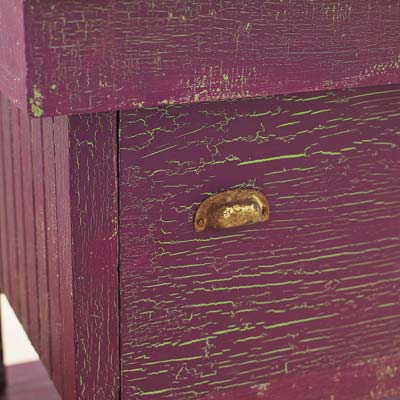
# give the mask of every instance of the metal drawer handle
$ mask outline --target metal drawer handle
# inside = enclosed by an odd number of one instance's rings
[[[259,191],[252,189],[236,189],[218,193],[209,197],[201,203],[196,212],[194,223],[195,232],[200,232],[209,227],[217,229],[223,229],[253,224],[261,222],[266,222],[269,218],[269,206],[266,197]]]

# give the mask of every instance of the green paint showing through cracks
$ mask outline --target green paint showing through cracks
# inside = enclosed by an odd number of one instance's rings
[[[306,157],[307,156],[303,153],[299,153],[297,154],[293,154],[278,156],[262,159],[244,161],[238,164],[238,166],[248,165],[253,164],[266,162],[271,161],[286,159],[293,159]]]
[[[44,113],[43,108],[42,110],[43,102],[43,96],[40,91],[38,87],[35,84],[33,87],[33,98],[28,99],[31,106],[31,112],[34,117],[41,117]]]
[[[293,122],[289,122],[276,126],[276,128],[281,128],[293,125],[298,124],[301,122],[299,121],[291,121]]]
[[[301,153],[270,157],[268,158],[245,161],[244,161],[237,164],[239,166],[249,165],[254,164],[267,162],[272,161],[287,159],[291,159],[304,158],[308,157],[311,155],[321,155],[338,156],[342,155],[342,151],[348,151],[356,149],[357,148],[352,147],[350,148],[344,148],[339,150],[341,151],[325,151],[323,150],[317,151],[311,154]]]

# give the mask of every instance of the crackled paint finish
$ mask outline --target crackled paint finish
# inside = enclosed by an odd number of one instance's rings
[[[228,399],[242,400],[303,398],[308,400],[327,399],[381,399],[386,395],[400,395],[398,352],[400,341],[399,267],[400,253],[400,111],[400,85],[203,104],[157,107],[120,113],[120,241],[122,398],[155,400]],[[271,218],[268,223],[220,231],[207,230],[199,234],[193,231],[193,216],[200,202],[213,193],[237,187],[249,187],[261,190],[269,199]]]
[[[399,165],[400,85],[330,91],[325,90],[400,82],[400,0],[344,0],[329,2],[306,0],[180,1],[80,0],[0,0],[0,192],[0,282],[62,397],[68,400],[287,400],[379,400],[400,395],[399,345],[400,173]],[[271,206],[271,221],[267,224],[196,234],[193,229],[193,216],[199,203],[214,192],[239,187],[258,188],[266,194]],[[236,101],[232,99],[258,96],[263,98]],[[275,95],[303,91],[308,94]]]
[[[115,113],[37,118],[30,118],[0,94],[0,251],[1,291],[6,294],[62,398],[68,400],[119,399],[119,329],[117,227],[117,133]]]
[[[69,117],[70,181],[71,201],[69,205],[71,211],[72,241],[72,273],[74,300],[75,367],[76,376],[67,376],[69,383],[76,386],[74,399],[85,400],[119,400],[119,299],[118,272],[118,219],[117,186],[117,122],[115,112],[74,116]]]
[[[169,1],[93,0],[25,0],[24,6],[25,39],[27,67],[11,68],[17,60],[25,60],[23,46],[2,63],[3,69],[7,74],[3,80],[9,96],[21,103],[20,97],[27,91],[25,105],[34,116],[94,112],[175,103],[186,103],[325,89],[395,83],[400,83],[400,2],[396,0],[343,0],[334,2],[303,0],[194,1],[190,0]],[[11,33],[0,37],[0,54],[7,55],[13,42],[13,31],[19,38],[22,17],[12,13],[4,0],[0,5],[3,21],[12,16]],[[11,90],[11,83],[20,87],[17,92]],[[21,9],[21,0],[12,2]]]

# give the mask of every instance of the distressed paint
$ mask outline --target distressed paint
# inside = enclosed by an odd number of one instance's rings
[[[120,210],[122,398],[155,400],[224,399],[244,400],[298,398],[302,392],[307,400],[328,399],[367,399],[400,394],[398,382],[399,315],[400,201],[399,139],[400,113],[400,85],[280,96],[258,99],[191,105],[155,107],[120,113]],[[251,187],[261,190],[270,201],[270,223],[221,231],[193,232],[193,217],[198,204],[212,193],[236,187]],[[347,392],[340,384],[342,375]],[[305,390],[313,382],[313,390]]]
[[[335,2],[300,0],[195,1],[191,0],[168,1],[92,0],[28,0],[24,2],[24,16],[25,32],[21,26],[21,0],[14,0],[12,6],[1,3],[0,9],[4,19],[10,18],[12,29],[0,41],[7,63],[1,63],[9,75],[0,88],[19,103],[25,91],[25,105],[33,116],[95,112],[174,103],[185,103],[269,95],[273,94],[394,83],[400,83],[400,4],[398,0],[342,0]],[[23,49],[18,50],[12,45],[21,34],[25,34],[26,70],[24,67]],[[17,83],[18,92],[11,90]]]
[[[50,0],[0,1],[0,26],[9,26],[0,34],[0,128],[0,218],[1,284],[64,399],[224,400],[280,400],[284,398],[363,400],[399,395],[399,221],[399,85],[279,96],[237,102],[229,99],[293,92],[394,83],[400,82],[400,1],[344,0],[331,4],[306,0],[224,1],[133,2],[126,0]],[[264,190],[272,204],[270,224],[219,232],[193,233],[192,218],[199,202],[214,192],[235,187],[254,187]],[[93,113],[32,120],[15,106],[27,109],[33,118],[59,114]],[[121,246],[121,288],[118,281],[118,242]],[[97,114],[93,112],[135,108],[131,111]],[[120,161],[118,170],[117,126],[120,130]],[[119,240],[119,204],[121,208],[121,236]],[[120,178],[121,199],[118,205],[118,182]],[[176,102],[198,104],[167,106]]]
[[[69,117],[70,179],[70,205],[72,234],[72,261],[76,373],[74,377],[76,389],[76,399],[82,400],[105,399],[110,400],[119,399],[119,325],[118,242],[117,163],[116,113],[104,113]]]
[[[1,267],[2,281],[6,282],[1,288],[10,300],[58,391],[66,399],[119,399],[119,320],[117,239],[117,146],[116,113],[80,116],[31,119],[2,96],[1,100],[0,195],[1,215],[5,217],[0,220]]]
[[[27,92],[26,81],[27,69],[25,49],[24,14],[23,0],[9,0],[5,1],[0,1],[0,92],[15,105],[26,110],[27,104]]]
[[[291,399],[312,400],[316,399],[323,400],[398,400],[400,372],[399,365],[399,355],[392,358],[388,357],[352,362],[340,367],[330,368],[324,368],[311,372],[272,379],[270,383],[257,385],[253,388],[254,392],[250,394],[245,389],[233,392],[228,392],[222,399],[247,400],[257,400],[265,398],[269,400],[282,400]],[[211,397],[207,400],[212,400],[216,397]]]

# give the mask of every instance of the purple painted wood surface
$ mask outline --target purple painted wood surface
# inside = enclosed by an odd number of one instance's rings
[[[1,292],[11,292],[10,271],[7,267],[9,264],[9,247],[8,243],[7,208],[6,185],[6,169],[4,149],[5,149],[5,143],[4,130],[8,128],[6,123],[8,112],[4,115],[6,111],[4,105],[7,100],[0,94],[0,188],[1,186],[0,195],[0,252],[1,262]]]
[[[328,400],[332,399],[339,400],[399,400],[399,386],[400,372],[398,367],[400,361],[398,355],[394,357],[385,357],[359,362],[351,362],[343,366],[332,368],[324,368],[311,372],[272,379],[270,385],[263,385],[255,388],[255,393],[249,394],[246,389],[229,392],[222,399],[247,400],[261,400],[266,392],[268,400],[286,400],[290,399],[313,400]],[[214,396],[207,400],[215,400]],[[334,398],[331,393],[335,393]]]
[[[20,51],[11,54],[2,61],[3,68],[14,75],[0,82],[0,88],[20,104],[23,93],[27,91],[25,106],[36,116],[45,115],[79,113],[124,109],[168,103],[183,103],[258,96],[273,94],[394,83],[400,83],[400,2],[391,0],[346,0],[335,3],[304,0],[284,0],[202,1],[182,0],[174,2],[163,1],[97,0],[26,0],[24,6],[27,76],[26,80]],[[15,12],[3,1],[0,8],[9,28],[0,38],[0,45],[5,55],[21,34],[20,8],[21,0],[11,2],[17,7]],[[17,63],[14,69],[9,67],[10,62]],[[18,92],[12,89],[18,83]]]
[[[39,308],[37,299],[39,298],[37,273],[35,223],[34,215],[35,211],[34,203],[33,182],[32,150],[31,146],[30,121],[26,113],[20,111],[21,152],[22,170],[23,203],[26,255],[26,265],[25,263],[27,282],[27,294],[26,298],[29,315],[29,324],[28,335],[33,345],[36,349],[40,349],[40,333]]]
[[[60,283],[58,265],[58,245],[61,239],[58,235],[55,164],[54,123],[52,118],[40,120],[30,120],[28,116],[1,96],[1,186],[2,214],[1,229],[2,273],[5,282],[1,289],[6,294],[43,362],[54,380],[58,389],[62,392],[63,362],[61,337],[62,333],[60,298]],[[68,167],[68,145],[65,150]],[[67,350],[73,353],[73,345]],[[65,121],[67,117],[57,117]],[[68,176],[62,182],[70,180]],[[72,269],[70,263],[66,269]],[[63,243],[69,242],[63,238]]]
[[[54,131],[56,176],[57,216],[59,267],[61,320],[62,324],[62,367],[58,372],[63,378],[63,387],[60,391],[63,395],[63,399],[75,399],[75,378],[76,374],[75,361],[75,346],[74,342],[75,338],[73,314],[73,290],[71,240],[70,190],[69,151],[69,131],[68,118],[63,116],[54,118]]]
[[[5,286],[6,290],[8,286],[7,296],[17,315],[21,316],[20,299],[18,289],[18,271],[19,267],[17,261],[17,241],[16,222],[15,195],[13,171],[12,143],[11,124],[11,106],[9,102],[6,98],[2,97],[1,105],[2,123],[2,142],[4,177],[4,192],[6,211],[6,224],[7,236],[6,240],[7,252],[7,266],[8,282]]]
[[[337,367],[344,373],[356,364],[364,373],[375,358],[377,370],[384,371],[385,362],[381,357],[397,358],[400,341],[399,268],[400,252],[400,171],[399,167],[400,85],[373,88],[332,91],[227,102],[151,108],[120,113],[120,234],[122,398],[154,400],[224,399],[229,398],[244,400],[297,398],[293,385],[302,385],[305,374],[326,377]],[[198,204],[212,193],[236,187],[254,187],[264,192],[270,202],[271,218],[269,223],[221,231],[208,230],[200,234],[194,232],[193,217]],[[379,394],[400,395],[400,384],[369,372],[360,387],[355,372],[346,393],[332,381],[325,390],[326,379],[316,380],[314,390],[307,395],[308,400],[337,398],[351,400],[367,398],[366,382],[379,389]]]
[[[14,197],[13,211],[15,218],[15,242],[11,242],[15,244],[16,256],[16,269],[14,272],[16,275],[16,293],[18,293],[18,299],[20,310],[19,317],[25,329],[29,331],[28,301],[27,294],[27,275],[25,250],[26,242],[24,220],[24,209],[22,181],[21,138],[20,110],[16,107],[10,107],[10,130],[12,146],[10,150],[6,148],[6,151],[10,151],[10,155],[12,160],[12,173]]]
[[[68,117],[58,117],[31,121],[31,137],[33,148],[33,164],[36,214],[34,214],[36,229],[38,297],[29,300],[39,303],[40,323],[40,341],[39,354],[49,373],[58,391],[66,398],[74,398],[72,394],[75,389],[75,346],[74,339],[72,278],[70,212],[69,183]]]
[[[62,370],[63,368],[62,345],[62,338],[60,292],[60,278],[58,248],[58,242],[63,239],[58,236],[57,209],[56,182],[56,166],[54,136],[54,122],[52,118],[44,118],[42,122],[44,188],[44,192],[46,216],[46,241],[48,270],[49,306],[50,352],[52,361],[50,374],[61,394],[63,390]]]
[[[21,108],[26,109],[27,105],[27,93],[26,80],[27,68],[25,50],[24,15],[23,4],[23,0],[6,0],[0,2],[0,90],[6,98],[8,98],[16,105]]]
[[[118,221],[117,182],[117,128],[116,113],[104,113],[70,117],[69,125],[70,173],[70,202],[72,234],[72,258],[75,336],[76,382],[76,399],[85,400],[102,399],[113,400],[119,399],[119,297],[118,274]]]
[[[7,368],[7,377],[8,383],[6,392],[2,400],[30,400],[34,399],[41,400],[61,400],[60,396],[57,393],[43,366],[40,362],[34,362],[30,363],[13,365]]]
[[[49,372],[51,371],[50,321],[49,288],[49,279],[48,275],[49,267],[47,261],[46,230],[46,218],[44,182],[43,149],[43,120],[37,119],[31,121],[31,132],[33,178],[35,214],[36,250],[38,292],[39,296],[37,300],[39,307],[40,333],[40,345],[38,350],[41,360]]]
[[[35,242],[33,211],[32,174],[29,122],[28,116],[20,111],[17,107],[12,105],[1,95],[2,108],[1,113],[1,172],[0,192],[1,202],[1,250],[3,282],[2,289],[8,297],[36,348],[39,344],[38,332],[39,330],[38,323],[36,265]]]
[[[0,222],[1,256],[1,273],[5,283],[1,288],[10,300],[59,392],[66,399],[119,399],[119,333],[117,235],[117,135],[115,114],[96,114],[84,116],[31,119],[1,96],[0,201],[2,218]]]

